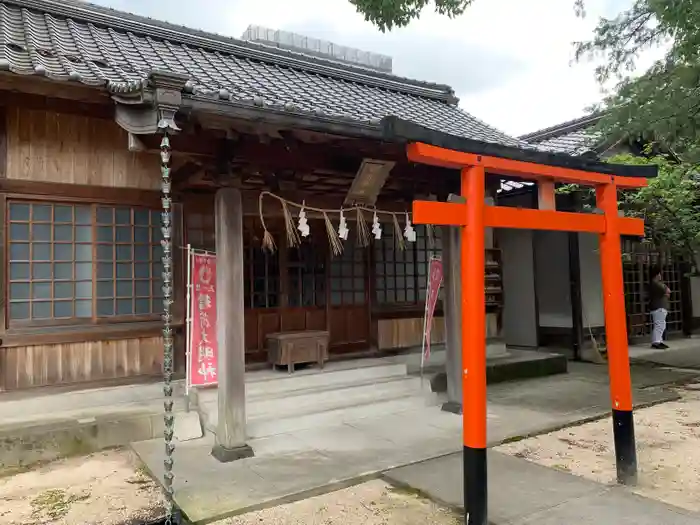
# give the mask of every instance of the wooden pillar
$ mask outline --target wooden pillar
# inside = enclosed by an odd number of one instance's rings
[[[246,443],[245,382],[244,293],[243,221],[241,192],[236,188],[222,188],[217,191],[215,198],[215,232],[217,259],[217,273],[216,277],[217,295],[218,384],[218,421],[215,444],[211,454],[222,463],[253,456],[253,450]]]
[[[597,207],[603,211],[606,221],[606,230],[600,237],[600,248],[606,335],[608,354],[609,377],[618,483],[635,484],[637,480],[637,462],[633,416],[632,387],[629,360],[622,264],[622,259],[616,184],[613,182],[596,187]]]
[[[486,438],[487,416],[486,383],[485,295],[484,290],[485,255],[484,250],[484,197],[485,175],[483,166],[462,169],[462,196],[466,197],[466,225],[461,228],[461,269],[462,295],[461,299],[463,367],[463,428],[464,440],[463,459],[465,522],[469,525],[487,525],[487,483]]]
[[[442,242],[444,285],[444,297],[443,304],[446,338],[446,377],[448,401],[442,405],[442,410],[458,414],[462,414],[462,385],[461,294],[460,237],[460,227],[443,226],[442,231]]]

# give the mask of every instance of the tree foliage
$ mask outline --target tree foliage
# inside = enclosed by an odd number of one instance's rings
[[[430,4],[434,4],[434,9],[438,14],[445,15],[451,18],[461,15],[474,0],[431,0],[396,0],[349,0],[365,18],[376,26],[383,32],[398,27],[405,27],[413,20],[419,18],[424,8]]]
[[[607,136],[636,136],[661,142],[689,161],[694,162],[700,160],[700,0],[636,0],[629,9],[610,19],[600,19],[590,40],[575,43],[577,60],[588,58],[602,59],[602,64],[595,70],[598,82],[618,81],[614,92],[595,108],[606,113],[597,127]],[[640,55],[648,49],[660,46],[668,48],[663,57],[640,75],[634,74]]]
[[[619,206],[626,216],[645,218],[645,241],[662,250],[667,251],[690,262],[697,274],[698,265],[694,248],[700,244],[700,179],[698,165],[673,161],[665,156],[641,157],[629,154],[613,156],[609,161],[614,163],[635,165],[654,164],[659,168],[658,176],[650,180],[648,186],[640,189],[621,191],[619,195]],[[595,207],[595,197],[592,190],[581,188],[575,185],[565,185],[558,190],[563,193],[580,192],[584,207],[590,208]]]

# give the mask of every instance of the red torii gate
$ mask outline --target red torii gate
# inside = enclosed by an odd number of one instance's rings
[[[487,422],[484,269],[484,228],[511,228],[596,233],[600,235],[600,247],[608,360],[618,483],[636,483],[637,470],[622,269],[620,235],[644,235],[644,223],[642,219],[619,217],[617,202],[617,189],[647,186],[646,178],[625,177],[457,151],[421,143],[410,143],[407,148],[408,161],[461,170],[461,193],[466,203],[446,203],[431,201],[413,201],[413,221],[417,224],[461,226],[463,429],[463,452],[465,523],[469,525],[487,525],[487,468],[486,464]],[[514,176],[539,182],[540,206],[539,210],[489,206],[485,205],[485,178],[486,174]],[[572,183],[595,187],[597,206],[603,214],[589,214],[555,211],[555,182]]]

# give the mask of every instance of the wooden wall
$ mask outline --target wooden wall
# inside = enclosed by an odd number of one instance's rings
[[[63,199],[72,197],[87,202],[96,195],[102,201],[112,200],[116,203],[135,204],[142,202],[146,190],[160,190],[159,156],[153,153],[136,153],[128,151],[128,134],[118,126],[111,117],[86,115],[70,109],[59,112],[44,108],[6,103],[2,109],[4,135],[0,155],[4,156],[1,177],[27,183],[18,187],[30,197],[35,194],[47,195],[48,184],[58,184],[56,193]],[[53,339],[49,328],[38,329],[36,334],[18,334],[8,331],[0,336],[6,344],[0,351],[0,392],[35,387],[105,381],[131,377],[158,376],[162,374],[163,346],[156,329],[146,335],[141,328],[130,333],[122,329],[118,337],[108,332],[118,329],[115,325],[104,325],[104,341],[93,335],[84,335],[79,328],[61,329]],[[89,186],[120,189],[116,191],[95,191]],[[158,203],[158,194],[153,191],[153,201]],[[69,186],[75,184],[75,193]]]
[[[90,381],[110,380],[129,377],[148,376],[158,376],[162,373],[163,349],[161,336],[148,338],[56,344],[3,348],[3,354],[0,381],[6,391],[34,387],[72,384]]]
[[[157,154],[133,153],[128,151],[127,133],[112,120],[88,116],[11,106],[6,108],[7,150],[6,172],[7,178],[31,181],[80,184],[97,186],[148,189],[160,189],[159,160]]]
[[[423,325],[423,318],[383,319],[377,321],[377,346],[379,350],[383,350],[398,349],[419,346],[422,344]],[[434,344],[441,344],[445,342],[445,326],[443,317],[436,317],[433,321],[433,325],[431,333],[431,342]]]

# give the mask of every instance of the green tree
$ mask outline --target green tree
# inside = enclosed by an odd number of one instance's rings
[[[434,7],[435,12],[453,18],[464,13],[467,7],[472,4],[474,0],[431,0],[396,0],[349,0],[365,18],[379,28],[382,32],[398,27],[405,27],[413,20],[419,18],[424,8],[432,3]]]
[[[655,164],[659,167],[658,176],[650,180],[648,186],[640,189],[619,191],[619,206],[626,216],[645,218],[645,242],[651,243],[656,247],[669,252],[690,262],[696,274],[699,267],[695,249],[700,243],[700,179],[698,165],[682,162],[676,162],[664,156],[641,157],[629,154],[610,157],[609,162],[634,165]],[[559,192],[564,193],[579,192],[584,208],[595,208],[595,197],[591,189],[583,189],[575,185],[566,185],[559,188]]]
[[[615,88],[595,109],[606,113],[597,127],[607,136],[633,136],[661,142],[691,163],[700,160],[700,0],[635,0],[631,7],[611,19],[600,19],[590,40],[575,43],[577,59],[602,58],[602,64],[596,70],[597,79],[602,85],[612,81],[618,82]],[[635,69],[641,54],[651,48],[660,46],[665,50],[663,57],[640,75],[636,75]]]
[[[593,109],[604,112],[606,116],[599,122],[599,128],[605,135],[614,137],[633,136],[659,141],[691,162],[700,161],[700,0],[634,0],[631,7],[612,18],[600,18],[591,40],[575,43],[576,56],[579,61],[589,58],[602,58],[602,65],[595,70],[597,78],[602,85],[612,81],[618,82],[612,93]],[[383,31],[405,26],[413,20],[419,18],[423,10],[430,5],[436,12],[452,18],[463,14],[475,0],[349,0],[365,18]],[[635,74],[638,59],[643,52],[658,46],[665,46],[666,51],[663,57],[640,75]],[[574,0],[575,11],[581,16],[585,16],[585,0]]]

